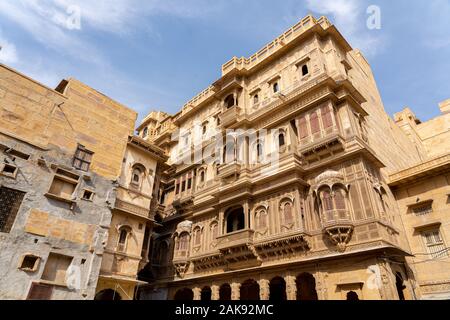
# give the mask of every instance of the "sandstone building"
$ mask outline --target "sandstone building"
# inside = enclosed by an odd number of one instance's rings
[[[450,238],[448,219],[450,200],[450,100],[440,104],[442,115],[422,124],[408,107],[391,119],[386,113],[370,67],[360,51],[353,49],[328,19],[308,16],[249,58],[234,58],[222,66],[222,76],[173,115],[162,112],[150,112],[134,132],[136,113],[74,79],[64,81],[53,91],[5,66],[0,68],[0,299],[96,299],[100,300],[141,299],[212,300],[441,299],[450,297],[450,276],[447,244]]]
[[[171,167],[162,180],[163,208],[159,211],[164,227],[155,231],[153,268],[156,279],[146,291],[145,298],[190,300],[319,299],[417,299],[435,291],[448,292],[450,277],[444,266],[448,261],[445,240],[448,236],[446,221],[449,188],[448,161],[449,141],[448,102],[442,105],[445,115],[422,125],[407,109],[393,121],[386,113],[370,67],[361,53],[351,47],[334,26],[324,17],[317,20],[308,16],[249,58],[234,58],[222,66],[222,77],[186,104],[177,115],[151,112],[138,128],[139,136],[167,150]],[[410,210],[431,213],[417,218],[410,214]],[[415,262],[426,259],[432,262],[420,265]],[[419,252],[424,255],[419,258],[411,255]],[[417,181],[417,186],[411,186],[411,181]]]
[[[92,300],[98,291],[108,288],[117,290],[126,298],[133,298],[138,269],[140,265],[145,233],[151,232],[152,222],[150,211],[150,203],[157,160],[164,164],[165,159],[161,151],[133,135],[136,118],[136,113],[74,79],[63,81],[54,91],[1,64],[0,69],[0,268],[0,299],[57,299]],[[139,179],[130,191],[129,183],[123,181],[136,173],[139,165]]]

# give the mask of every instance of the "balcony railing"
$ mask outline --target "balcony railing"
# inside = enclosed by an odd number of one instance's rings
[[[225,110],[220,116],[220,120],[222,128],[226,128],[232,125],[238,121],[241,113],[241,108],[235,105]]]
[[[223,179],[227,178],[231,176],[234,176],[239,174],[241,170],[241,164],[240,164],[236,161],[234,161],[230,163],[226,163],[219,166],[219,172],[218,174],[221,179]]]
[[[220,235],[217,239],[218,243],[218,250],[222,250],[230,248],[250,245],[253,243],[254,233],[254,231],[249,229],[244,229],[246,230],[242,230],[234,232],[221,236]]]

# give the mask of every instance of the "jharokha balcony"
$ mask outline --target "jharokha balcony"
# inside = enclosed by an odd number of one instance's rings
[[[259,257],[253,244],[254,235],[254,231],[249,229],[245,229],[226,234],[217,238],[218,244],[218,248],[229,269],[238,269],[247,266],[255,266],[261,264],[261,260]]]

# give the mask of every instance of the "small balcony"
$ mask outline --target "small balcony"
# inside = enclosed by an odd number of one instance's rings
[[[237,122],[241,113],[241,108],[236,105],[233,106],[225,110],[219,117],[220,117],[220,121],[222,128],[227,128],[231,126]]]
[[[238,176],[241,171],[241,164],[237,163],[237,161],[234,161],[230,163],[226,163],[219,166],[219,172],[218,174],[221,179],[225,179],[232,176]]]
[[[226,250],[232,248],[245,246],[253,244],[254,231],[249,229],[244,229],[246,230],[241,230],[226,234],[217,238],[218,244],[218,249],[222,251],[222,250]]]

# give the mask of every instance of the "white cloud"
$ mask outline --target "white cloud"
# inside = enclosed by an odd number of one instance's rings
[[[353,47],[361,50],[365,55],[374,56],[384,49],[387,41],[387,38],[374,30],[369,30],[366,23],[368,16],[365,16],[368,5],[365,1],[355,0],[306,0],[306,4],[307,8],[315,13],[322,14],[332,18],[336,26],[347,39]]]
[[[0,62],[8,64],[14,64],[18,62],[18,56],[17,52],[16,47],[13,43],[10,42],[6,39],[2,37],[1,32],[0,33]]]
[[[217,7],[212,4],[208,4],[207,0],[180,1],[170,0],[148,0],[144,2],[140,0],[49,0],[0,0],[0,16],[4,16],[18,25],[32,35],[36,40],[49,47],[60,52],[88,62],[102,65],[106,64],[105,59],[97,48],[97,44],[87,40],[90,35],[87,29],[121,35],[129,34],[135,27],[141,30],[150,30],[152,16],[165,14],[181,18],[191,18],[205,16]],[[74,16],[67,10],[72,7],[79,8],[81,26],[75,29],[69,27],[68,19]]]

